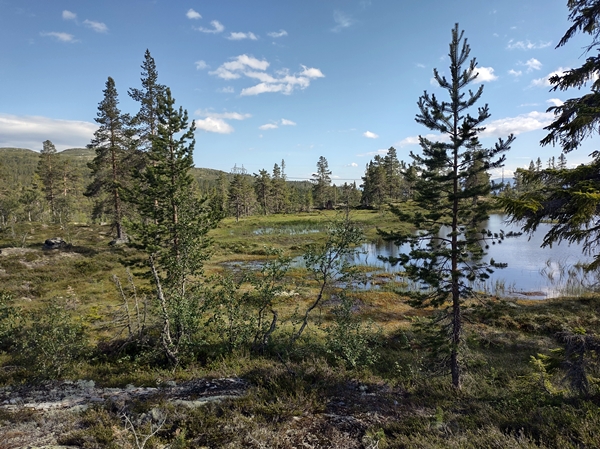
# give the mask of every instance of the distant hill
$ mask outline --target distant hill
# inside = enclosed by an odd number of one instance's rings
[[[20,148],[5,148],[0,148],[0,172],[3,178],[1,181],[12,188],[18,188],[30,185],[36,170],[39,159],[39,152],[28,149]],[[58,153],[61,158],[67,158],[71,162],[74,169],[79,171],[84,179],[84,184],[89,183],[91,174],[87,164],[95,158],[95,151],[87,148],[71,148]],[[221,174],[225,174],[225,177],[230,180],[233,176],[227,173],[218,170],[206,168],[193,168],[192,173],[193,177],[198,181],[202,189],[205,190],[214,184]]]

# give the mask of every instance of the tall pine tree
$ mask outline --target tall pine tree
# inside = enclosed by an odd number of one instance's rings
[[[36,173],[38,175],[42,185],[42,191],[50,207],[50,211],[53,218],[54,219],[57,209],[56,200],[59,193],[60,182],[59,157],[54,144],[49,140],[43,141],[43,147],[41,151]]]
[[[89,166],[92,171],[92,181],[88,186],[84,195],[99,198],[102,206],[100,210],[109,210],[112,218],[112,224],[116,233],[116,242],[122,242],[126,240],[126,236],[123,226],[123,191],[129,186],[131,178],[131,157],[133,153],[133,131],[130,125],[132,119],[126,114],[122,114],[118,106],[118,94],[113,78],[108,77],[104,91],[104,99],[99,103],[97,116],[95,120],[99,126],[88,148],[95,150],[96,156]]]
[[[215,216],[198,197],[194,187],[194,181],[190,172],[193,166],[194,134],[194,121],[188,126],[188,114],[181,107],[177,110],[169,88],[160,100],[158,113],[159,123],[156,135],[148,152],[149,164],[137,174],[138,181],[136,199],[142,221],[134,227],[139,246],[149,255],[149,264],[155,283],[157,296],[163,318],[162,345],[166,355],[172,363],[179,363],[181,354],[180,350],[189,343],[196,321],[198,305],[193,288],[202,272],[204,261],[209,257],[207,232],[216,224]]]
[[[468,112],[482,96],[483,85],[473,92],[468,86],[477,78],[476,59],[469,60],[470,48],[457,24],[452,31],[449,55],[449,80],[434,68],[434,77],[439,86],[448,93],[449,101],[440,101],[436,95],[425,92],[418,101],[419,113],[416,117],[417,122],[445,137],[443,141],[432,141],[420,135],[421,154],[410,153],[419,171],[413,200],[396,205],[392,210],[404,222],[412,224],[418,232],[383,233],[387,238],[392,239],[399,245],[409,243],[410,251],[395,260],[402,263],[409,277],[420,283],[423,289],[412,294],[415,305],[423,306],[446,307],[450,335],[446,361],[451,369],[453,387],[461,388],[461,363],[459,358],[463,327],[461,305],[472,293],[471,281],[488,278],[487,265],[479,261],[482,254],[481,240],[486,234],[479,229],[491,206],[489,202],[473,202],[476,198],[490,194],[490,183],[470,182],[477,174],[502,165],[504,157],[499,155],[508,150],[514,138],[510,136],[505,140],[500,139],[493,148],[483,149],[477,137],[484,129],[481,125],[490,115],[487,105],[477,108],[473,116]]]

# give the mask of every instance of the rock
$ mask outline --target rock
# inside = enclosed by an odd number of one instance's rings
[[[66,242],[61,238],[59,237],[49,239],[45,240],[43,248],[45,250],[50,250],[66,248],[68,246]]]
[[[125,237],[113,239],[113,240],[109,242],[110,247],[111,246],[115,246],[122,245],[129,243],[129,239],[126,235]]]

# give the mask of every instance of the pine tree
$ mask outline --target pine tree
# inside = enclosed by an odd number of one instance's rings
[[[398,201],[401,195],[401,164],[397,157],[397,153],[395,147],[390,147],[386,155],[383,159],[383,166],[385,170],[386,184],[386,190],[387,201]]]
[[[159,107],[161,99],[165,96],[166,88],[164,85],[158,83],[158,74],[155,61],[147,48],[144,57],[144,61],[141,67],[142,68],[141,89],[134,88],[130,88],[128,92],[129,96],[134,100],[140,103],[140,111],[135,115],[134,120],[137,126],[137,132],[140,142],[140,149],[148,151],[151,147],[152,143],[152,138],[158,134],[159,121]]]
[[[59,158],[55,146],[50,140],[43,141],[43,147],[41,151],[36,173],[41,181],[42,185],[42,191],[46,200],[49,202],[52,217],[54,217],[56,213],[56,199],[58,195],[59,189],[60,172],[59,169]]]
[[[255,179],[254,186],[255,192],[264,215],[270,214],[272,200],[271,195],[271,178],[269,174],[265,169],[260,169],[258,174],[254,174]]]
[[[188,343],[196,322],[195,317],[198,309],[193,286],[202,272],[203,264],[209,255],[207,248],[210,242],[206,234],[216,223],[216,217],[197,196],[194,190],[194,181],[190,173],[193,166],[194,134],[194,122],[188,127],[188,114],[181,107],[177,110],[169,88],[159,102],[159,125],[148,154],[149,164],[137,174],[138,182],[135,198],[142,221],[136,224],[134,229],[139,245],[149,256],[149,265],[155,282],[157,296],[163,318],[162,343],[166,355],[172,363],[179,363],[181,347]]]
[[[449,55],[450,63],[450,80],[434,69],[434,77],[440,87],[448,93],[449,101],[441,101],[434,95],[425,92],[418,102],[419,112],[415,120],[426,127],[447,137],[445,141],[432,141],[420,135],[421,154],[410,153],[418,167],[419,173],[413,201],[398,204],[391,209],[403,222],[410,223],[419,230],[416,234],[411,232],[382,233],[399,245],[409,242],[411,251],[394,260],[402,263],[408,276],[421,284],[424,290],[412,293],[414,304],[422,306],[430,305],[436,307],[450,305],[448,314],[450,333],[447,361],[452,375],[452,384],[459,389],[461,385],[461,378],[462,302],[473,293],[471,281],[488,278],[488,265],[481,262],[482,248],[480,244],[484,235],[478,227],[486,219],[491,206],[489,202],[472,203],[474,199],[490,194],[490,183],[466,182],[480,173],[502,165],[504,158],[501,153],[507,151],[514,138],[502,139],[491,149],[483,149],[477,137],[484,129],[482,124],[490,115],[487,104],[478,108],[473,116],[468,112],[482,96],[483,85],[473,92],[468,85],[477,79],[476,59],[469,60],[470,48],[457,24],[452,31]]]
[[[313,196],[315,204],[322,208],[326,208],[330,199],[329,193],[331,182],[331,172],[328,167],[328,162],[324,156],[320,156],[319,160],[317,163],[317,172],[312,175],[313,189]]]
[[[132,119],[126,114],[122,114],[118,106],[118,94],[114,80],[109,76],[104,91],[104,99],[99,103],[97,116],[95,120],[99,126],[88,148],[95,150],[96,156],[89,166],[92,171],[93,180],[88,186],[85,193],[86,196],[100,198],[100,209],[109,209],[112,220],[112,225],[116,232],[116,242],[126,241],[126,236],[123,226],[123,197],[124,189],[129,187],[131,178],[131,159],[133,152],[133,131],[130,125]]]
[[[271,187],[271,194],[273,205],[273,209],[275,213],[282,213],[286,211],[289,205],[289,194],[284,172],[285,164],[284,160],[282,160],[282,165],[275,164],[272,172]]]

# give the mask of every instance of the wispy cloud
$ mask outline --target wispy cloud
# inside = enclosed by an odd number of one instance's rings
[[[540,70],[542,66],[542,63],[538,60],[534,58],[531,58],[523,64],[527,67],[527,72],[531,72],[535,70]]]
[[[189,9],[186,14],[187,18],[190,19],[200,19],[203,17],[198,12],[193,9]]]
[[[272,38],[278,38],[283,37],[288,35],[287,31],[286,31],[282,29],[280,31],[276,32],[271,32],[267,33],[268,36]]]
[[[286,126],[295,126],[297,125],[296,122],[294,122],[290,120],[284,119],[282,117],[281,121],[281,125]]]
[[[551,45],[551,41],[543,42],[545,41],[540,41],[537,43],[533,43],[529,40],[521,41],[514,41],[512,38],[507,45],[507,49],[512,50],[516,49],[519,50],[529,50],[540,49],[548,47]]]
[[[259,129],[264,130],[277,129],[278,127],[278,125],[277,124],[269,123],[267,124],[266,124],[259,126]]]
[[[199,60],[194,63],[197,70],[204,70],[208,68],[209,67],[207,63],[203,60]]]
[[[208,28],[200,27],[196,29],[204,33],[215,34],[221,33],[225,28],[219,21],[215,20],[211,21],[212,28]]]
[[[108,27],[104,24],[105,23],[88,20],[87,19],[82,23],[86,26],[96,32],[101,33],[105,33],[108,31]]]
[[[498,78],[499,77],[494,74],[494,69],[491,67],[477,67],[476,70],[478,74],[478,75],[475,81],[478,82],[485,82],[497,80]]]
[[[517,77],[521,76],[523,72],[519,70],[520,71],[518,71],[511,69],[507,72],[512,76]]]
[[[419,136],[409,136],[394,144],[395,147],[403,147],[409,145],[417,145],[420,143]],[[428,134],[421,136],[429,140],[436,141],[443,141],[447,140],[446,136],[435,134]],[[383,151],[387,152],[387,150],[378,150]]]
[[[67,10],[63,10],[62,13],[62,18],[65,20],[76,20],[77,18],[77,14]]]
[[[554,114],[546,112],[533,111],[526,114],[522,114],[515,117],[509,117],[491,121],[482,125],[486,128],[480,133],[480,137],[506,138],[510,134],[517,135],[541,129],[549,125],[554,120]],[[419,136],[410,136],[396,143],[394,146],[403,147],[409,145],[419,145]],[[448,135],[431,134],[423,135],[424,138],[433,141],[448,141]]]
[[[242,32],[231,32],[227,39],[232,40],[243,40],[245,39],[256,40],[258,39],[256,35],[254,33],[250,32],[246,33]]]
[[[37,150],[41,149],[43,140],[51,140],[59,151],[69,148],[84,147],[89,143],[98,127],[94,124],[89,122],[54,119],[40,116],[20,116],[0,113],[0,147],[16,147]]]
[[[503,138],[512,133],[516,135],[541,129],[549,125],[554,120],[554,113],[533,111],[526,114],[522,114],[515,117],[509,117],[492,121],[484,125],[485,129],[481,134],[482,137],[498,137]]]
[[[311,81],[318,78],[324,77],[323,73],[318,69],[301,66],[303,70],[299,73],[294,74],[290,74],[288,69],[277,71],[275,75],[265,72],[270,65],[268,61],[255,58],[244,54],[236,57],[232,60],[223,64],[215,70],[209,73],[222,79],[229,80],[238,79],[244,76],[261,82],[251,87],[242,89],[241,94],[243,96],[257,95],[262,93],[271,92],[280,92],[284,94],[290,94],[297,89],[304,89],[309,86]]]
[[[333,32],[339,32],[344,29],[349,27],[355,22],[352,18],[346,14],[336,9],[333,14],[334,21],[336,25],[332,29]]]
[[[354,167],[358,167],[358,164],[354,162],[351,163],[346,166]]]
[[[552,85],[551,84],[549,80],[552,76],[558,75],[562,75],[565,71],[571,70],[568,68],[559,67],[557,70],[550,73],[544,77],[532,80],[530,85],[534,87],[549,87]]]
[[[220,93],[234,93],[235,91],[233,87],[231,86],[227,86],[222,88],[217,89],[217,92]]]
[[[370,131],[367,131],[363,133],[363,136],[372,139],[377,139],[379,136],[376,134]]]
[[[75,36],[71,34],[64,32],[41,32],[40,35],[46,37],[51,37],[61,42],[68,43],[73,43],[78,42],[75,38]]]
[[[247,113],[244,114],[236,112],[227,112],[219,113],[200,109],[194,112],[197,117],[204,117],[204,118],[195,120],[196,128],[209,132],[221,134],[229,134],[234,132],[234,128],[225,120],[244,120],[253,116]]]

